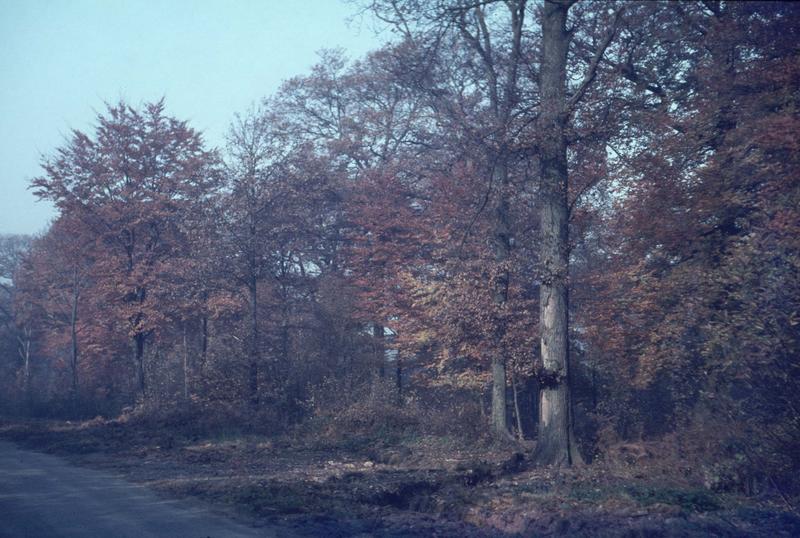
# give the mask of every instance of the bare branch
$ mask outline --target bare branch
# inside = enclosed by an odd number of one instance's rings
[[[596,50],[583,80],[575,93],[569,100],[567,104],[567,111],[572,110],[582,98],[596,77],[597,68],[604,55],[606,50],[613,40],[617,32],[619,21],[624,10],[624,5],[615,12],[613,21],[610,25],[606,35]]]

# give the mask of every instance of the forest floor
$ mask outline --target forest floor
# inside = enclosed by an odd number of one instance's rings
[[[231,432],[210,436],[177,434],[167,425],[96,419],[88,422],[23,421],[0,420],[0,438],[28,448],[62,456],[72,463],[106,471],[148,487],[165,496],[198,498],[250,525],[286,529],[286,534],[313,536],[451,536],[463,538],[505,536],[800,536],[800,518],[773,496],[759,498],[713,493],[667,473],[655,474],[642,462],[611,466],[599,463],[575,469],[558,470],[530,467],[525,455],[530,447],[523,444],[493,445],[487,443],[470,446],[451,438],[413,436],[390,445],[381,443],[298,441],[296,437],[250,435]]]

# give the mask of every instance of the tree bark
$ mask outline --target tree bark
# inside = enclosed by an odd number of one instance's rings
[[[249,400],[252,406],[256,408],[259,404],[259,382],[260,344],[259,324],[258,321],[257,282],[254,277],[249,286],[251,314],[250,356],[248,374]]]
[[[544,372],[540,395],[538,438],[534,459],[538,464],[560,466],[580,462],[580,456],[572,441],[569,385],[568,298],[568,180],[566,126],[567,119],[566,100],[566,65],[570,35],[566,28],[567,14],[572,1],[545,0],[542,16],[542,52],[540,76],[541,108],[540,120],[541,202],[540,218],[542,278],[540,293],[541,356]]]
[[[208,323],[208,317],[204,314],[201,319],[201,336],[200,371],[201,377],[204,373],[207,365],[207,358],[209,338]]]
[[[190,386],[191,382],[190,363],[190,351],[188,341],[188,331],[187,327],[188,323],[184,321],[182,329],[183,359],[183,396],[184,400],[188,401],[191,394]]]
[[[516,378],[512,368],[511,377],[510,375],[511,380],[513,399],[514,410],[516,421],[517,432],[517,436],[518,440],[524,440],[524,434],[519,402],[518,393],[518,388],[516,382]]]
[[[385,378],[385,354],[384,331],[384,327],[380,324],[374,322],[372,330],[374,341],[376,362],[378,366],[378,372],[381,379]]]
[[[510,437],[507,420],[507,408],[506,365],[504,360],[500,359],[496,359],[492,361],[492,394],[491,425],[494,435],[498,438],[506,438]]]
[[[508,170],[502,156],[498,156],[494,165],[492,181],[497,192],[496,201],[493,210],[492,246],[498,274],[494,275],[493,290],[493,298],[497,311],[498,318],[496,324],[494,338],[496,356],[492,359],[492,393],[491,426],[493,434],[499,438],[511,438],[507,420],[507,378],[504,340],[506,332],[506,322],[504,318],[504,311],[508,299],[509,273],[507,265],[510,254],[509,202],[507,198]]]
[[[132,323],[134,334],[132,338],[134,379],[134,395],[136,404],[143,404],[147,396],[146,389],[146,383],[144,363],[145,350],[148,333],[142,330],[141,326],[144,319],[144,315],[142,309],[147,297],[147,290],[145,287],[136,285],[132,294],[132,300],[137,306],[138,311],[132,319]],[[129,248],[129,255],[128,270],[130,275],[133,269],[132,247]]]
[[[133,354],[134,382],[134,391],[135,401],[138,405],[144,402],[146,394],[146,388],[144,366],[145,342],[146,336],[140,333],[135,335],[132,340]]]
[[[17,336],[19,347],[18,349],[20,356],[23,360],[23,390],[25,394],[26,400],[30,405],[32,396],[31,387],[31,366],[30,362],[31,352],[31,340],[32,330],[26,325],[23,330],[24,338],[21,336]]]
[[[402,362],[399,353],[396,359],[395,377],[395,381],[397,392],[397,397],[399,406],[403,404],[403,399]]]
[[[72,298],[72,304],[70,321],[71,343],[71,355],[70,359],[71,375],[71,391],[73,404],[78,400],[78,352],[77,329],[78,310],[79,292],[75,291]]]

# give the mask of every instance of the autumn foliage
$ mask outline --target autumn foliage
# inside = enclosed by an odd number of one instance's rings
[[[480,435],[467,420],[492,421],[493,431],[536,440],[539,391],[570,388],[568,420],[583,459],[611,458],[626,441],[659,441],[671,458],[689,458],[709,487],[756,491],[765,484],[795,492],[800,464],[800,188],[798,9],[785,2],[581,3],[563,10],[575,30],[570,37],[560,113],[539,109],[553,94],[541,83],[542,9],[519,1],[472,6],[442,1],[429,11],[413,2],[374,2],[371,8],[397,29],[397,39],[357,62],[329,50],[309,74],[288,80],[278,93],[233,121],[225,149],[208,148],[199,132],[168,114],[165,103],[107,105],[90,132],[76,131],[42,162],[42,175],[31,182],[35,195],[53,201],[60,214],[46,233],[25,245],[2,237],[1,370],[5,409],[55,415],[116,414],[129,405],[145,410],[188,409],[258,428],[281,428],[310,421],[328,428],[337,423],[423,427],[439,420],[438,432]],[[542,358],[541,298],[565,285],[568,368],[554,368]],[[541,215],[557,196],[568,218],[564,244],[552,251]],[[385,11],[390,4],[411,15],[402,25]],[[563,188],[541,180],[555,171],[563,175]],[[553,264],[554,253],[566,256],[566,274]]]

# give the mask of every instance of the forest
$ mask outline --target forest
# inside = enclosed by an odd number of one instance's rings
[[[312,535],[394,535],[767,536],[800,534],[800,28],[800,9],[792,2],[499,0],[367,0],[351,7],[387,29],[386,45],[358,59],[340,50],[321,51],[318,64],[232,117],[224,147],[209,147],[200,131],[169,112],[169,97],[147,103],[109,102],[88,131],[75,130],[44,156],[30,190],[59,211],[46,232],[36,236],[0,235],[0,437],[78,456],[105,451],[137,476],[137,462],[158,457],[188,476],[204,465],[254,469],[285,457],[310,475],[312,453],[343,473],[291,480],[282,477],[189,488],[160,484],[164,490],[237,506],[272,521],[293,516],[292,533],[317,516]],[[346,528],[343,513],[378,526]]]

